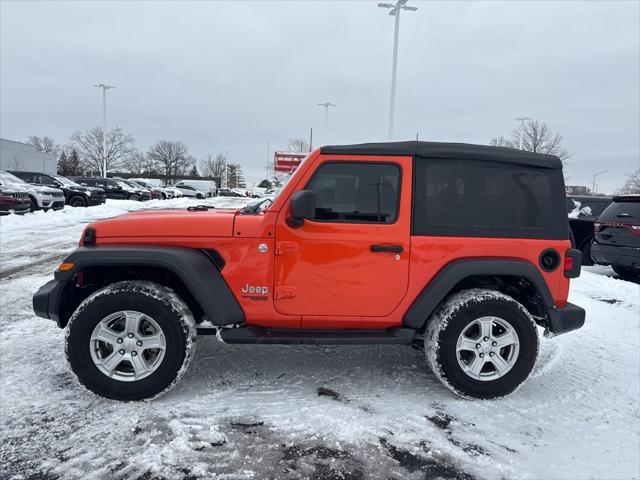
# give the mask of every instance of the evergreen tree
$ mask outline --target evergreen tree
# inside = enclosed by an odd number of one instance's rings
[[[77,176],[82,175],[82,171],[80,159],[79,155],[75,147],[71,152],[68,158],[69,171],[66,175],[73,176]]]
[[[69,167],[69,160],[67,156],[65,150],[64,152],[63,150],[58,159],[57,168],[57,173],[64,176],[69,175],[68,171]]]

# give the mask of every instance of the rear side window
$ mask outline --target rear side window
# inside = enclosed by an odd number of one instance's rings
[[[640,221],[640,200],[635,202],[627,201],[616,201],[607,207],[598,218],[599,221],[616,222],[636,222]]]
[[[413,235],[420,235],[534,238],[567,238],[566,201],[563,192],[561,171],[525,167],[500,163],[476,161],[417,159],[415,173]]]
[[[380,223],[387,224],[396,222],[399,195],[400,191],[400,169],[396,164],[374,163],[354,163],[340,162],[338,163],[326,163],[319,167],[308,184],[306,189],[316,192],[316,211],[314,219],[318,221],[352,223]]]

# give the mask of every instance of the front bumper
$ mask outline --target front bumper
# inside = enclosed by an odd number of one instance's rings
[[[555,336],[575,330],[580,328],[584,325],[586,313],[584,309],[571,303],[567,303],[566,307],[560,308],[554,308],[550,310],[549,320],[545,334],[547,336]]]
[[[51,207],[53,210],[57,210],[64,209],[65,205],[65,201],[63,200],[57,200],[55,201],[54,201]]]
[[[33,308],[36,315],[40,317],[54,320],[60,327],[59,307],[61,298],[66,282],[61,281],[54,279],[41,286],[37,292],[33,295]]]
[[[595,263],[606,265],[613,265],[636,269],[640,268],[640,248],[620,246],[602,245],[596,242],[592,242],[591,255]]]

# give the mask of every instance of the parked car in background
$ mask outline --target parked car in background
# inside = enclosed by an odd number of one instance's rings
[[[63,200],[67,205],[75,207],[83,207],[99,205],[105,203],[107,197],[103,189],[83,186],[65,177],[57,175],[52,175],[38,172],[18,171],[11,171],[12,174],[31,184],[45,186],[60,189],[63,193],[64,198]]]
[[[162,198],[157,191],[154,196],[154,193],[149,189],[134,182],[133,181],[117,177],[114,177],[113,179],[123,183],[137,191],[141,201],[145,201],[153,199],[157,199]]]
[[[569,219],[569,224],[573,238],[574,246],[582,252],[582,265],[593,265],[593,261],[591,257],[591,249],[594,236],[594,226],[597,217],[612,201],[612,197],[600,196],[567,196],[567,208]]]
[[[161,199],[170,199],[174,197],[173,192],[159,186],[151,184],[151,183],[143,179],[130,179],[130,181],[140,186],[149,190],[152,194],[152,198]]]
[[[7,172],[0,172],[0,185],[11,188],[15,190],[24,192],[28,194],[31,203],[30,210],[33,211],[41,209],[46,211],[50,209],[60,210],[64,208],[64,194],[60,189],[41,186],[32,185],[17,177]]]
[[[225,188],[221,188],[217,190],[217,194],[218,196],[231,197],[243,197],[245,196],[236,191],[232,189]]]
[[[173,197],[167,197],[170,198],[180,198],[184,196],[184,195],[183,191],[171,185],[168,185],[163,187],[168,193],[169,194],[173,195]]]
[[[596,263],[612,266],[613,270],[622,277],[636,280],[640,279],[640,195],[625,195],[614,197],[612,202],[599,216],[594,226],[594,239],[591,251],[592,257]]]
[[[30,210],[31,202],[27,193],[26,192],[14,190],[9,187],[1,186],[0,184],[0,215],[7,215],[11,213],[20,214],[24,214]]]
[[[188,196],[197,196],[197,191],[203,194],[203,198],[206,197],[211,197],[216,195],[217,187],[215,181],[205,180],[189,180],[185,179],[180,181],[175,184],[175,187],[180,189]],[[188,194],[187,191],[193,192],[195,189],[196,195]],[[190,189],[186,189],[183,187],[193,187]]]
[[[132,187],[123,182],[113,179],[97,177],[89,177],[85,178],[81,177],[74,177],[73,179],[84,186],[89,186],[103,189],[108,199],[116,199],[121,200],[126,199],[139,201],[143,199],[143,194],[141,190]],[[150,199],[150,194],[146,194],[148,195],[147,199]]]

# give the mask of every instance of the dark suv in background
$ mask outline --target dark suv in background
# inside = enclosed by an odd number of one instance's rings
[[[573,238],[572,239],[574,246],[582,252],[582,265],[593,265],[593,261],[591,257],[591,249],[593,240],[594,226],[597,218],[612,201],[612,197],[602,196],[591,196],[573,195],[566,198],[567,204],[567,210],[569,217],[569,224]]]
[[[20,171],[11,171],[12,174],[30,184],[57,188],[63,191],[66,204],[70,206],[81,207],[100,205],[106,202],[106,196],[103,189],[83,186],[65,177],[57,175],[52,175],[38,172]]]
[[[622,277],[636,280],[640,279],[640,195],[624,195],[613,198],[613,202],[599,216],[594,226],[594,240],[592,245],[591,254],[595,262],[600,264],[611,265],[614,271]]]
[[[101,188],[105,191],[107,198],[112,199],[117,199],[121,200],[125,199],[132,200],[148,200],[151,198],[148,192],[144,193],[140,187],[136,188],[130,186],[120,180],[96,177],[74,177],[74,180],[83,185]]]

